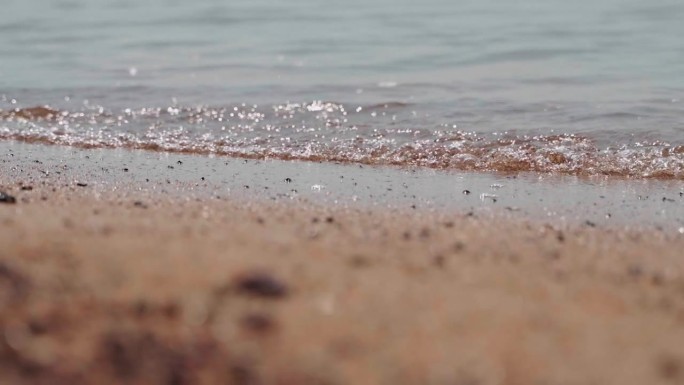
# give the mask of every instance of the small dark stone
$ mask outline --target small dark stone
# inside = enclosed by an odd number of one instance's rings
[[[272,317],[267,314],[257,313],[246,314],[241,320],[241,323],[244,328],[250,331],[258,333],[266,333],[274,329],[276,325],[275,321]]]
[[[4,192],[0,191],[0,203],[13,204],[17,203],[16,202],[16,198]]]
[[[285,177],[285,182],[287,183],[291,183],[292,181],[292,179],[288,177],[286,179]]]
[[[276,299],[285,297],[288,293],[288,287],[282,282],[269,274],[262,272],[251,272],[243,275],[237,278],[234,284],[234,286],[239,293],[252,296],[259,297]]]
[[[175,168],[171,165],[168,165],[167,168],[169,169],[173,169]]]
[[[462,193],[465,195],[469,195],[471,192],[469,190],[465,189]]]
[[[176,163],[180,165],[184,163],[183,162],[179,160],[176,162]]]
[[[205,179],[205,177],[201,177],[201,180],[204,181]]]
[[[589,220],[587,220],[583,223],[586,223],[584,224],[590,227],[596,227],[596,224],[593,222]]]
[[[88,186],[88,184],[83,182],[77,182],[76,185],[80,187],[84,187]]]
[[[334,222],[334,218],[331,216],[330,216],[326,218],[326,222],[328,223],[332,223]]]
[[[128,168],[124,168],[123,170],[124,172],[128,172],[130,170]]]
[[[31,186],[24,185],[26,186],[21,186],[21,190],[24,191],[29,191],[33,190],[33,187]]]
[[[563,242],[565,241],[565,237],[563,232],[559,231],[557,234],[557,239],[559,242]]]
[[[135,207],[146,208],[147,208],[147,206],[144,202],[140,201],[135,201],[134,204]]]
[[[42,320],[35,319],[31,319],[27,324],[28,327],[30,332],[34,335],[42,335],[47,333],[49,328],[46,322]]]

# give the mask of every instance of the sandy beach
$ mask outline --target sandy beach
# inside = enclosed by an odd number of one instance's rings
[[[577,0],[469,1],[255,1],[3,0],[0,15],[0,385],[684,385],[684,28],[684,1]]]
[[[0,382],[10,384],[537,384],[663,384],[684,382],[683,236],[675,232],[579,224],[556,226],[553,221],[480,215],[457,210],[438,211],[337,205],[301,200],[274,200],[247,196],[235,197],[142,186],[133,182],[95,183],[52,172],[32,173],[37,163],[22,159],[3,162],[0,190],[12,198],[0,204]],[[169,186],[188,186],[169,180]]]

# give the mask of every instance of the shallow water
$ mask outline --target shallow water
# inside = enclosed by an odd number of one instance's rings
[[[610,175],[684,179],[684,17],[684,3],[673,1],[578,0],[573,2],[530,0],[504,3],[491,1],[350,1],[326,5],[313,1],[206,1],[199,3],[169,0],[145,1],[11,0],[4,3],[0,21],[0,138],[88,147],[117,147],[250,157],[418,166],[460,170],[521,172],[527,171],[582,175]],[[30,109],[48,105],[50,110]]]

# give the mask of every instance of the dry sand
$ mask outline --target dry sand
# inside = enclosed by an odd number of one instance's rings
[[[601,384],[684,383],[684,238],[657,232],[633,232],[583,226],[560,230],[541,222],[510,219],[501,220],[446,213],[409,212],[261,200],[220,199],[182,200],[173,194],[112,190],[44,182],[27,187],[25,182],[0,178],[2,190],[17,198],[17,203],[0,204],[0,384]]]
[[[419,172],[294,163],[258,162],[136,152],[78,150],[3,142],[0,146],[0,190],[15,198],[0,197],[0,276],[0,384],[471,384],[684,384],[684,236],[679,234],[683,197],[678,183],[538,183],[484,176],[433,175]],[[497,191],[500,202],[476,197],[500,181],[508,185]],[[546,218],[542,201],[561,215]],[[510,205],[523,205],[518,212],[503,210]],[[562,221],[570,213],[579,213],[574,221]],[[322,183],[330,188],[308,189]]]

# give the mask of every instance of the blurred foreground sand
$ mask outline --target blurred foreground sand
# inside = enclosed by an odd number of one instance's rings
[[[43,185],[24,191],[15,185],[1,188],[18,198],[16,203],[0,205],[0,384],[631,384],[684,383],[684,237],[584,227],[560,231],[544,223],[486,219],[463,215],[396,212],[378,209],[344,209],[298,203],[230,200],[179,201],[163,194],[119,197],[116,192],[94,196],[85,188]]]

